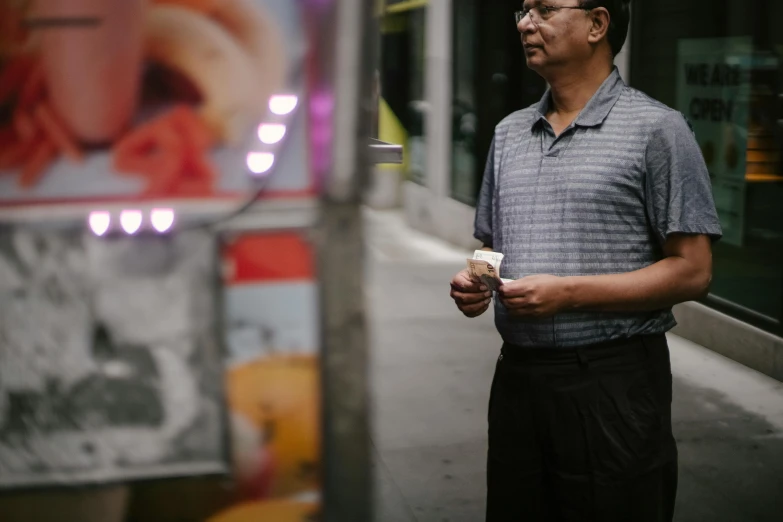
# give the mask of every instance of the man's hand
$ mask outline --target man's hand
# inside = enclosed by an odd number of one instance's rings
[[[533,275],[503,284],[498,293],[504,305],[512,315],[535,317],[546,317],[555,315],[568,307],[568,290],[565,278],[549,275]]]
[[[472,279],[468,271],[464,270],[456,275],[451,282],[451,290],[450,295],[455,302],[460,311],[466,316],[472,318],[477,317],[484,313],[489,307],[491,303],[491,293],[486,286],[479,281]]]

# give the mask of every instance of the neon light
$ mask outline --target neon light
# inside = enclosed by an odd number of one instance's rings
[[[108,230],[111,223],[111,217],[108,211],[94,211],[89,214],[88,222],[93,233],[97,236],[102,237]]]
[[[150,219],[153,227],[157,232],[162,233],[169,231],[172,227],[174,223],[175,214],[173,209],[152,209]]]
[[[272,167],[275,159],[274,154],[266,152],[252,152],[247,155],[247,165],[251,172],[255,174],[266,174]]]
[[[291,113],[296,107],[298,103],[298,97],[295,95],[275,95],[270,98],[269,107],[272,112],[277,115],[286,115]]]
[[[282,124],[261,124],[258,129],[258,136],[261,141],[266,144],[275,144],[281,141],[285,135],[286,131],[286,126]]]
[[[122,210],[120,217],[120,223],[123,229],[127,234],[132,235],[136,233],[141,228],[142,220],[142,212],[138,210]]]

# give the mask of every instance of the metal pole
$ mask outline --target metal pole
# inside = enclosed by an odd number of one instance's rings
[[[364,302],[364,253],[361,201],[370,166],[368,140],[372,133],[372,88],[377,56],[377,23],[373,15],[373,3],[362,0],[340,0],[337,5],[336,22],[330,45],[336,45],[333,71],[334,119],[333,164],[324,181],[321,218],[318,230],[320,297],[322,316],[323,413],[324,497],[324,521],[329,522],[369,522],[372,518],[372,484],[370,438],[370,401],[368,375],[368,348]]]

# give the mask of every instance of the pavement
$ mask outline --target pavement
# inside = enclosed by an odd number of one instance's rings
[[[377,522],[483,522],[485,495],[486,412],[492,374],[501,343],[490,312],[475,320],[462,318],[448,296],[450,278],[463,267],[469,253],[407,228],[400,212],[366,210],[367,266],[367,299],[370,315],[374,417],[373,441]],[[669,335],[674,381],[673,423],[681,457],[676,522],[783,522],[783,384],[680,337]]]

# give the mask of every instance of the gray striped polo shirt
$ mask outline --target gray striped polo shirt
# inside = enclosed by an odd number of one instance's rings
[[[487,162],[475,220],[475,238],[505,255],[501,269],[501,277],[515,279],[534,274],[572,276],[623,273],[641,269],[662,259],[662,244],[671,233],[707,234],[717,240],[721,234],[708,172],[692,130],[682,114],[625,85],[616,68],[573,122],[558,138],[545,117],[550,102],[549,91],[536,106],[513,113],[497,126]],[[495,300],[495,323],[504,341],[528,347],[568,347],[665,332],[676,325],[671,309],[643,312],[614,313],[594,312],[564,313],[550,318],[522,318],[511,316],[499,300]]]

